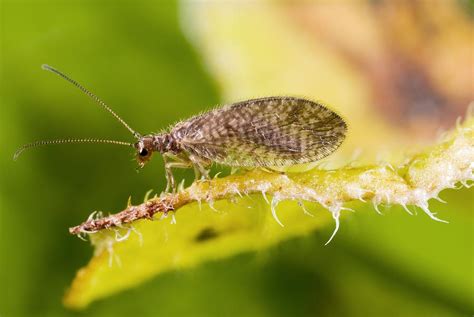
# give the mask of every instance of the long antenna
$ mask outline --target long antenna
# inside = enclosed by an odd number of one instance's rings
[[[102,139],[58,139],[54,140],[50,140],[38,141],[32,143],[26,144],[19,148],[15,153],[13,157],[14,160],[17,160],[21,153],[27,149],[45,145],[52,144],[76,143],[99,143],[114,144],[119,145],[134,146],[133,143],[112,140]]]
[[[80,84],[74,80],[58,70],[46,64],[42,64],[42,69],[50,71],[58,75],[72,84],[83,92],[91,98],[109,112],[124,126],[138,139],[142,136],[139,133],[135,131],[119,116],[107,105],[103,101]]]

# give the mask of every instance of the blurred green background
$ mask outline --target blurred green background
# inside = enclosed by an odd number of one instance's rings
[[[61,300],[77,269],[87,263],[92,251],[89,245],[68,234],[67,228],[81,222],[94,210],[117,211],[123,208],[129,195],[136,204],[150,187],[160,192],[164,187],[164,176],[161,158],[157,157],[137,174],[132,151],[124,147],[103,145],[75,145],[53,146],[27,152],[16,162],[11,161],[14,151],[22,144],[40,139],[75,137],[94,137],[132,141],[132,136],[109,115],[76,89],[52,74],[41,70],[41,64],[47,63],[65,72],[89,88],[104,100],[136,130],[142,133],[157,132],[178,120],[188,117],[223,101],[222,88],[209,69],[198,46],[192,45],[182,29],[182,7],[196,3],[137,1],[4,1],[1,5],[1,97],[0,136],[1,140],[0,245],[0,316],[220,316],[224,315],[267,316],[311,315],[318,316],[350,315],[355,316],[448,316],[469,315],[474,312],[473,233],[473,190],[445,191],[441,195],[449,204],[432,203],[432,209],[447,211],[441,214],[451,222],[447,225],[433,222],[423,215],[410,217],[398,207],[386,207],[384,216],[376,215],[371,208],[345,218],[337,238],[328,247],[323,246],[333,228],[291,241],[261,253],[241,255],[221,262],[205,264],[195,269],[168,273],[131,290],[93,304],[84,312],[72,312],[62,307]],[[434,112],[441,126],[449,128],[468,105],[454,98],[456,107],[447,102]],[[388,112],[388,117],[400,116],[385,125],[396,125],[412,114],[405,111]],[[471,2],[448,1],[465,15],[467,23]],[[429,106],[421,116],[417,111],[414,123],[432,120]],[[178,172],[178,177],[191,177],[191,172]]]

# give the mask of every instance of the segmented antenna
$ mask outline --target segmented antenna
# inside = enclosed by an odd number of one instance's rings
[[[13,159],[16,160],[22,152],[30,148],[51,144],[77,143],[101,143],[121,145],[132,146],[133,148],[133,143],[124,142],[120,141],[103,139],[59,139],[55,140],[48,140],[38,141],[26,144],[19,148],[14,154]]]
[[[50,71],[58,75],[72,84],[83,92],[100,105],[109,112],[124,126],[138,139],[142,136],[139,133],[135,131],[119,116],[107,105],[103,101],[80,84],[63,73],[56,69],[46,64],[42,64],[42,69]]]

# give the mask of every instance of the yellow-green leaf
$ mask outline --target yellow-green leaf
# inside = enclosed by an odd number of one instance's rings
[[[259,250],[291,237],[304,235],[313,230],[327,225],[333,217],[338,225],[341,211],[347,209],[344,205],[358,200],[371,202],[376,207],[381,204],[417,205],[432,219],[442,221],[428,209],[428,199],[437,198],[441,190],[454,187],[458,183],[465,184],[473,179],[474,145],[474,117],[470,118],[440,143],[409,159],[407,164],[396,167],[385,165],[361,167],[345,167],[335,170],[313,170],[301,173],[276,173],[258,170],[208,181],[198,182],[178,194],[152,198],[139,206],[130,206],[119,215],[106,216],[108,223],[126,227],[99,230],[100,219],[92,219],[76,229],[76,233],[92,230],[99,232],[89,234],[95,249],[95,255],[87,266],[79,271],[65,299],[65,305],[80,309],[92,301],[136,285],[162,272],[185,268],[207,261],[223,258],[245,251]],[[140,220],[130,223],[122,215],[134,213],[138,210],[145,210],[143,214],[154,215],[154,221]]]

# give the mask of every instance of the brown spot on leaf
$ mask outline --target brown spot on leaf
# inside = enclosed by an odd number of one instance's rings
[[[194,239],[195,242],[199,243],[204,242],[217,238],[219,235],[219,233],[214,229],[210,227],[207,227],[198,233]]]

